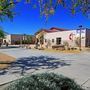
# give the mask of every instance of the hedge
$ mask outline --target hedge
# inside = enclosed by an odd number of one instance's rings
[[[84,90],[77,84],[75,84],[77,83],[73,80],[67,77],[65,77],[61,75],[57,75],[53,73],[42,73],[44,74],[39,74],[33,75],[19,79],[20,80],[17,80],[10,84],[10,86],[9,86],[4,90]]]

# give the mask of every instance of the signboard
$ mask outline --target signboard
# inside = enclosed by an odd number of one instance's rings
[[[85,31],[87,30],[83,29],[82,28],[81,33],[85,33]],[[78,29],[77,28],[76,33],[80,33],[80,29]]]

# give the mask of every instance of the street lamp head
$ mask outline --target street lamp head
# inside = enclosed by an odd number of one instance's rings
[[[79,28],[82,28],[82,25],[80,25]]]

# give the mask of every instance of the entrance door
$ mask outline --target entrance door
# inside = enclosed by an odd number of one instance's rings
[[[59,45],[61,44],[61,37],[57,38],[56,39],[56,44]]]

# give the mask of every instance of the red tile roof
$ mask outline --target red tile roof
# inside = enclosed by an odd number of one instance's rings
[[[67,31],[67,29],[58,28],[54,27],[50,28],[49,30],[45,29],[42,29],[35,33],[35,35],[36,35],[42,31],[44,31],[48,33],[56,32],[61,31]]]
[[[43,31],[48,33],[49,31],[45,29],[42,29],[38,31],[34,34],[36,35],[41,32]]]
[[[59,28],[54,27],[50,28],[50,31],[67,31],[67,29]]]

